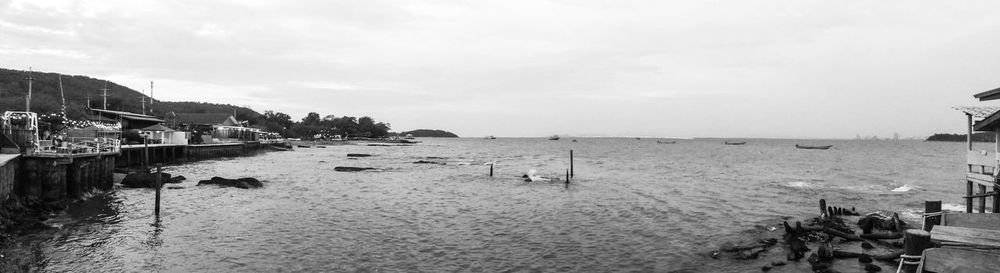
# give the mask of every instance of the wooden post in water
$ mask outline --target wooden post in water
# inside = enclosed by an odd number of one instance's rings
[[[826,214],[827,212],[827,207],[826,200],[824,199],[820,199],[819,203],[820,205],[820,214]],[[831,215],[827,215],[828,217]]]
[[[143,158],[143,165],[144,169],[148,171],[149,170],[148,159],[148,138],[144,134],[143,139],[144,143]]]
[[[571,177],[570,170],[566,170],[566,176],[565,187],[568,188],[570,184],[571,181],[570,180]]]
[[[155,208],[154,213],[156,218],[158,219],[160,214],[161,187],[161,164],[156,164],[155,193]]]
[[[912,257],[916,256],[917,257],[921,256],[923,251],[928,248],[931,248],[933,245],[930,239],[930,233],[926,231],[917,229],[908,229],[904,234],[904,254]],[[920,259],[909,259],[903,258],[903,272],[907,272],[911,273],[916,272],[919,262],[912,262]]]
[[[490,174],[489,172],[490,177],[493,177],[494,171],[494,163],[491,163],[490,166]]]
[[[573,177],[574,175],[574,161],[573,150],[570,150],[570,162],[569,177]]]
[[[966,209],[966,213],[972,213],[973,211],[973,200],[972,196],[974,195],[973,186],[973,182],[971,181],[967,181],[967,190],[966,205],[967,205]]]

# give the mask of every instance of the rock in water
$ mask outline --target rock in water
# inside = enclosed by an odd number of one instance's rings
[[[446,163],[442,162],[428,161],[424,160],[420,160],[413,163],[416,164],[433,164],[442,165],[446,165]]]
[[[863,254],[859,256],[858,261],[861,263],[865,264],[872,263],[873,261],[872,257],[866,254]]]
[[[157,177],[155,173],[145,173],[139,172],[137,173],[130,173],[123,179],[121,183],[124,187],[135,188],[156,188],[156,177]],[[171,183],[171,175],[167,173],[161,173],[160,178],[161,185],[167,183]]]
[[[171,177],[167,183],[180,183],[185,180],[186,180],[186,177],[182,176],[174,176],[176,177]]]
[[[881,267],[878,266],[870,263],[865,265],[865,271],[868,272],[877,272],[881,271]]]
[[[370,157],[373,155],[369,154],[364,154],[354,153],[351,153],[347,154],[347,157]]]
[[[347,167],[339,166],[334,168],[335,171],[342,172],[359,172],[369,170],[375,170],[375,168],[363,167]]]
[[[263,187],[263,183],[258,180],[254,178],[249,178],[229,179],[218,177],[214,177],[209,180],[201,180],[198,184],[199,186],[204,184],[209,185],[214,184],[223,187],[234,187],[246,189],[253,188],[258,188]]]

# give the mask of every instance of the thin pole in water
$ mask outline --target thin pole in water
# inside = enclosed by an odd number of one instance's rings
[[[493,177],[494,171],[494,164],[496,163],[491,163],[490,166],[490,177]]]
[[[156,218],[158,219],[160,214],[161,186],[161,175],[162,171],[161,168],[161,164],[156,164],[156,177],[155,179],[156,183],[155,188],[156,186],[155,193],[155,208],[154,213]]]
[[[570,176],[571,178],[570,171],[568,170],[566,170],[566,176],[565,187],[568,188],[570,184]]]

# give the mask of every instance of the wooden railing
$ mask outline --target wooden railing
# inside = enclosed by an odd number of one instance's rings
[[[967,185],[967,195],[965,196],[967,208],[965,212],[972,213],[974,200],[978,200],[979,213],[984,213],[986,210],[986,199],[992,196],[993,202],[993,213],[1000,213],[1000,184],[997,179],[998,162],[1000,162],[995,152],[981,151],[967,151],[967,159],[968,171],[966,179]],[[978,193],[974,190],[978,187]]]

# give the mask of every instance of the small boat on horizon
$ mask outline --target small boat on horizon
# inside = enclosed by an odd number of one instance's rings
[[[558,140],[561,138],[557,135],[554,135],[550,137],[549,136],[548,140]]]
[[[657,140],[657,143],[660,144],[674,144],[678,141],[665,141]]]
[[[496,139],[496,137],[492,135],[488,136],[486,136],[485,139],[491,140]]]
[[[724,144],[727,145],[745,145],[746,143],[745,141],[739,142],[735,142],[725,141]]]
[[[802,145],[796,144],[795,147],[799,149],[809,149],[822,150],[826,150],[832,147],[834,145],[817,145],[819,146]]]

